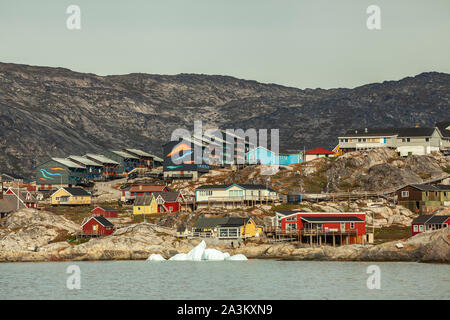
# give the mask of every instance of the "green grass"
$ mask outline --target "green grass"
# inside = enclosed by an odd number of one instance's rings
[[[450,174],[450,166],[448,167],[443,168],[443,171],[449,174]]]

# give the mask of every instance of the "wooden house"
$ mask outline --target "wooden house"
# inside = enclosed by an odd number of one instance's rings
[[[423,213],[423,206],[435,206],[446,205],[450,200],[450,186],[442,185],[411,184],[397,190],[396,193],[398,204],[403,206],[407,208],[416,213]]]
[[[158,213],[170,212],[172,213],[179,212],[183,207],[184,202],[185,204],[185,200],[184,198],[180,192],[153,192],[153,196],[154,196],[156,200]]]
[[[439,230],[437,229],[447,228],[450,224],[450,215],[421,215],[412,221],[411,226],[412,224],[412,236],[417,235],[415,234],[422,233],[428,231]]]
[[[225,185],[204,185],[200,186],[195,189],[195,196],[197,207],[212,206],[218,205],[224,207],[230,207],[252,205],[257,203],[272,202],[278,200],[278,193],[274,190],[263,185],[251,184],[229,184]]]
[[[138,158],[138,167],[141,168],[149,168],[149,169],[153,168],[154,164],[154,160],[155,156],[153,155],[138,149],[127,148],[123,150],[123,151],[134,156]]]
[[[146,195],[150,195],[155,192],[168,192],[171,190],[166,186],[168,185],[147,185],[142,184],[138,185],[134,185],[129,188],[130,196],[131,197],[141,196]]]
[[[51,201],[51,205],[62,205],[75,206],[86,205],[86,206],[90,205],[92,201],[92,197],[90,193],[81,188],[77,188],[63,187],[53,193],[50,197]]]
[[[38,202],[34,195],[31,192],[27,191],[20,191],[19,201],[20,201],[28,208],[38,208]],[[5,193],[5,194],[17,196],[17,189],[15,189],[11,187],[9,187]]]
[[[133,207],[133,214],[136,215],[141,215],[154,214],[158,213],[158,206],[155,197],[152,195],[144,195],[140,196],[137,196],[134,202]]]
[[[110,235],[112,234],[114,230],[114,226],[109,220],[102,216],[91,216],[84,221],[81,226],[82,228],[82,234],[84,235],[95,236],[103,236]]]
[[[365,213],[355,212],[306,212],[294,211],[290,214],[285,214],[281,219],[281,224],[280,228],[282,232],[290,231],[291,232],[300,232],[301,236],[309,235],[313,235],[320,239],[320,242],[326,243],[328,234],[328,239],[333,241],[337,240],[333,236],[337,235],[341,236],[340,241],[344,241],[348,244],[364,243],[366,231],[365,218]]]
[[[319,147],[317,148],[311,149],[306,151],[305,154],[304,159],[305,157],[305,161],[309,161],[320,158],[325,157],[330,157],[334,155],[334,152],[331,151],[324,148]]]
[[[137,156],[124,151],[116,150],[112,150],[108,151],[105,151],[104,153],[106,157],[115,161],[119,163],[118,169],[118,173],[122,175],[127,173],[138,167],[139,167],[140,158]]]
[[[95,208],[91,211],[91,212],[93,216],[103,216],[107,218],[117,218],[118,216],[118,210],[112,207],[108,206],[100,206]]]
[[[220,218],[198,218],[192,229],[192,233],[194,237],[204,237],[208,238],[231,239],[257,237],[262,233],[261,226],[257,226],[252,218],[230,217],[224,217]]]

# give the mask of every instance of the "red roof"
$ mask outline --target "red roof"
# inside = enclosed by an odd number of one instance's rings
[[[328,150],[324,148],[318,147],[319,148],[315,148],[307,151],[304,153],[308,155],[327,154],[333,154],[333,152]]]
[[[129,191],[132,192],[150,192],[163,191],[167,188],[166,187],[165,185],[144,185],[142,186],[132,186]]]

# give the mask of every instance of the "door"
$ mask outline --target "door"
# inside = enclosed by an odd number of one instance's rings
[[[341,232],[345,232],[345,223],[341,223],[340,226],[340,228]]]

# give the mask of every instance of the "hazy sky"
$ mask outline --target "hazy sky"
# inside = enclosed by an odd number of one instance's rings
[[[219,74],[302,88],[353,87],[367,83],[398,79],[427,71],[450,72],[450,0],[331,0],[327,1],[315,0],[143,0],[113,1],[93,0],[15,1],[0,0],[0,61],[36,65],[65,67],[77,71],[95,73],[101,75],[138,72],[164,74],[191,73]],[[68,30],[66,9],[71,3],[81,7],[81,30]],[[381,30],[367,30],[367,7],[374,4],[381,8]]]

